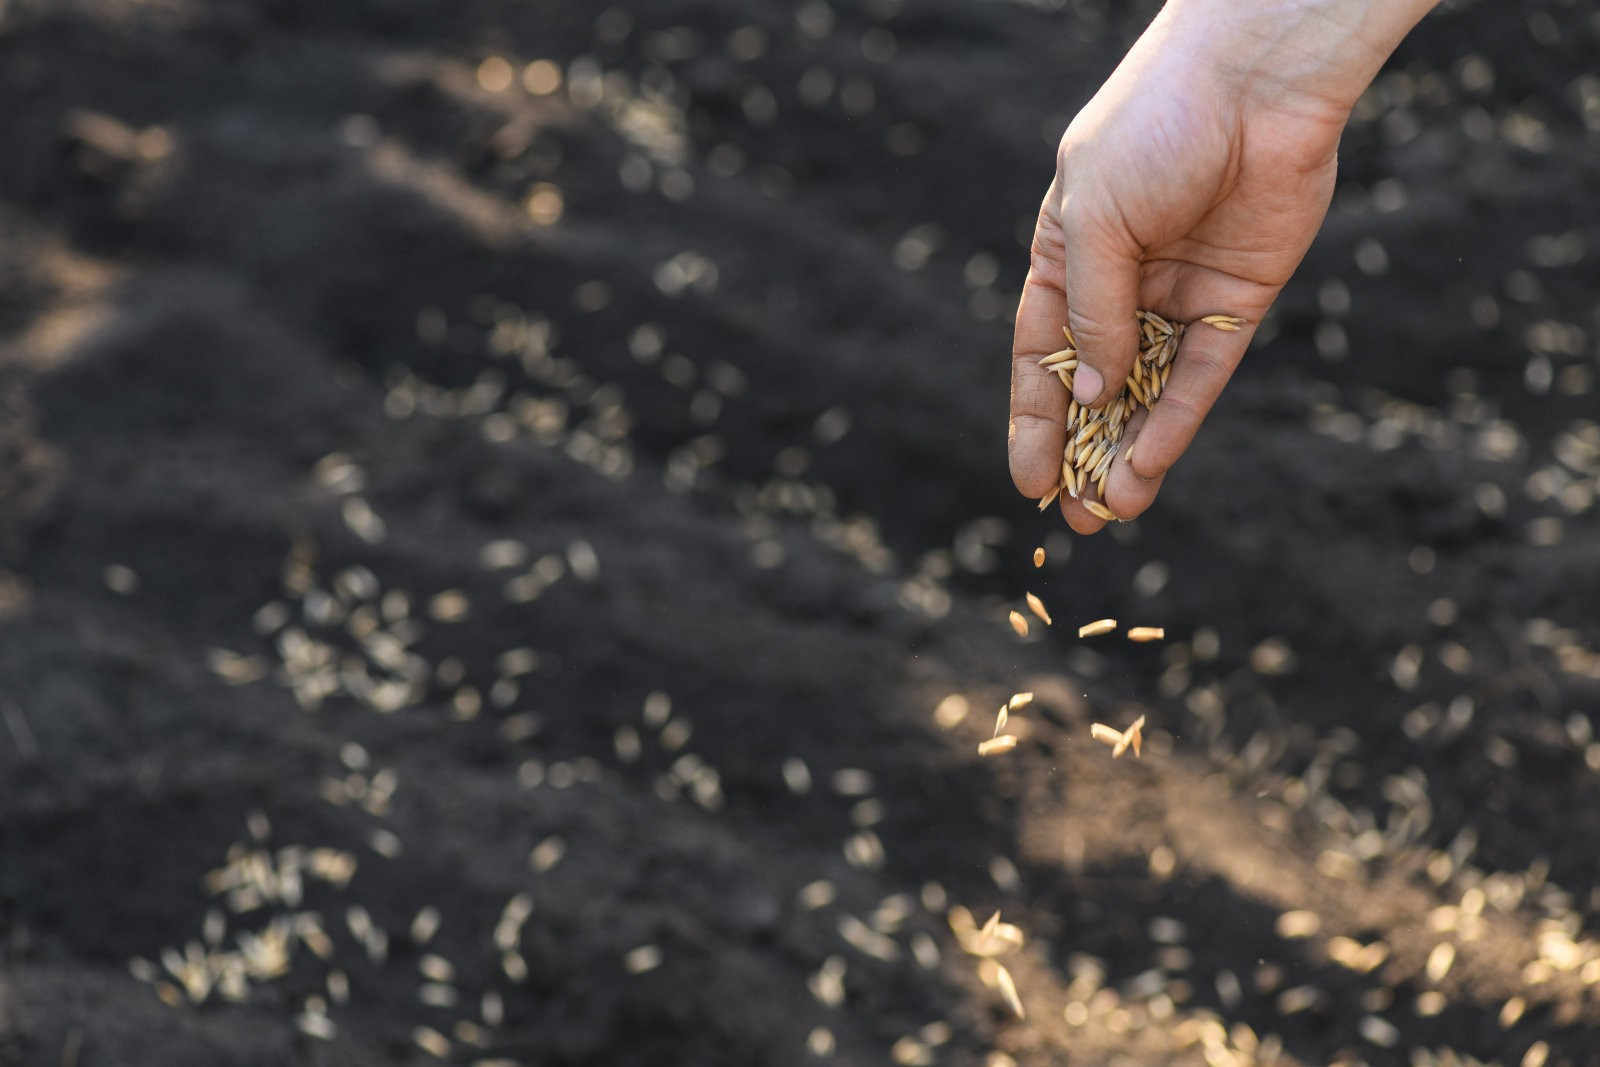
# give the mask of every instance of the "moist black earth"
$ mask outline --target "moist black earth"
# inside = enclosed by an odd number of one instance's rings
[[[725,1064],[1598,1064],[1600,553],[1595,256],[1600,246],[1600,12],[1580,2],[1446,3],[1404,43],[1352,116],[1329,220],[1207,425],[1146,516],[1085,539],[1014,494],[1004,464],[1009,323],[1056,140],[1154,10],[1111,0],[518,3],[501,0],[9,0],[0,13],[0,1064]],[[1017,925],[1027,942],[1004,960],[1029,1014],[1019,1021],[951,928],[964,910]],[[1088,725],[1148,718],[1143,757],[1113,760]],[[1014,752],[980,760],[996,707],[1021,690]],[[1164,643],[1076,639],[1082,621],[1164,626]],[[1005,619],[1031,590],[1056,618],[1018,640]]]

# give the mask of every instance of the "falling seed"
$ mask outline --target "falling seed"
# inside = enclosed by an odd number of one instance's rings
[[[985,757],[1000,754],[1010,751],[1016,747],[1017,739],[1014,735],[1004,734],[979,743],[978,754]]]
[[[1034,693],[1030,691],[1026,691],[1013,694],[1008,700],[1007,707],[1010,711],[1015,711],[1030,705],[1034,699]]]
[[[1521,1018],[1526,1008],[1526,1001],[1521,996],[1513,996],[1504,1003],[1498,1017],[1499,1025],[1504,1029],[1508,1029],[1515,1025]]]
[[[998,737],[1008,722],[1009,714],[1009,710],[1008,705],[1002,705],[998,711],[994,728],[992,733],[992,737]]]
[[[1139,757],[1142,744],[1142,729],[1146,720],[1144,715],[1140,715],[1120,737],[1112,752],[1113,758],[1119,758],[1131,744],[1135,752],[1136,758]]]
[[[1029,634],[1029,625],[1027,619],[1019,612],[1013,610],[1009,612],[1009,619],[1011,626],[1018,636],[1025,637]]]
[[[1025,595],[1026,602],[1031,612],[1048,626],[1052,624],[1052,620],[1041,599],[1034,594],[1030,592]]]
[[[1020,1000],[1015,983],[1009,971],[1001,964],[996,964],[995,976],[999,990],[1010,1008],[1020,1020],[1026,1017],[1025,1010]]]
[[[1085,638],[1099,636],[1114,631],[1118,626],[1117,620],[1110,618],[1105,618],[1080,626],[1078,630],[1078,638]]]
[[[1033,565],[1037,568],[1042,567],[1046,560],[1046,553],[1044,547],[1040,546],[1035,548],[1033,555]]]
[[[1108,725],[1097,722],[1091,725],[1091,736],[1094,740],[1111,745],[1120,743],[1123,733]]]
[[[1144,626],[1142,627],[1133,627],[1127,632],[1127,636],[1130,641],[1143,643],[1164,639],[1165,633],[1164,628]]]

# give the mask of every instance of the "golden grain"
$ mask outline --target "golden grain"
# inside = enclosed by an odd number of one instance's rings
[[[1117,627],[1117,620],[1110,618],[1105,618],[1080,626],[1078,630],[1078,638],[1084,638],[1098,636],[1114,631]]]
[[[1030,691],[1026,691],[1013,694],[1009,699],[1007,703],[1007,708],[1012,711],[1019,710],[1031,704],[1034,698],[1034,693]]]
[[[1026,1018],[1026,1013],[1021,1001],[1014,981],[1009,971],[1001,964],[996,964],[995,976],[998,988],[1009,1006],[1019,1019]]]
[[[1455,946],[1448,942],[1441,942],[1430,951],[1425,964],[1425,973],[1429,982],[1436,984],[1442,981],[1449,972],[1455,960],[1456,952]]]
[[[1043,602],[1037,595],[1030,592],[1025,594],[1025,599],[1029,610],[1047,626],[1052,625],[1052,619]]]
[[[1090,732],[1093,739],[1100,742],[1112,745],[1120,743],[1123,733],[1106,724],[1096,722],[1091,725]]]
[[[1314,912],[1301,909],[1288,911],[1281,914],[1276,923],[1276,931],[1279,936],[1286,939],[1301,939],[1310,937],[1320,929],[1321,923],[1320,917]]]
[[[1113,746],[1112,758],[1119,758],[1130,746],[1134,750],[1136,757],[1140,755],[1142,747],[1142,731],[1147,718],[1141,714],[1126,730],[1120,731],[1106,724],[1096,722],[1091,725],[1090,731],[1092,739]]]
[[[982,742],[978,746],[979,755],[984,757],[1002,754],[1015,748],[1017,741],[1016,736],[1009,734],[1003,734]]]
[[[1131,744],[1133,748],[1137,759],[1140,755],[1142,744],[1142,729],[1146,720],[1144,715],[1140,715],[1122,735],[1121,739],[1113,748],[1113,758],[1119,758]]]
[[[1006,725],[1009,717],[1009,705],[1002,705],[998,711],[994,728],[992,733],[992,737],[998,737]]]
[[[1044,565],[1046,558],[1045,549],[1041,546],[1035,548],[1033,555],[1033,564],[1037,569]]]
[[[1131,416],[1140,408],[1151,409],[1164,392],[1186,325],[1169,321],[1153,312],[1142,310],[1137,313],[1140,337],[1139,354],[1132,371],[1110,403],[1100,409],[1087,409],[1071,398],[1071,373],[1078,365],[1077,346],[1069,327],[1062,327],[1068,347],[1043,357],[1037,365],[1057,376],[1070,395],[1065,428],[1069,437],[1058,482],[1039,503],[1041,511],[1062,494],[1081,500],[1089,484],[1094,483],[1099,500],[1083,500],[1086,510],[1107,522],[1118,519],[1104,504],[1110,457],[1115,456]],[[1219,330],[1234,332],[1246,324],[1246,319],[1216,313],[1199,320]]]
[[[1141,643],[1161,640],[1165,637],[1164,627],[1132,627],[1127,633],[1128,640]]]
[[[425,1026],[419,1026],[414,1029],[412,1035],[414,1043],[420,1048],[432,1055],[442,1059],[448,1057],[451,1052],[451,1043],[445,1036],[437,1031]]]
[[[1029,625],[1027,619],[1019,612],[1013,610],[1009,612],[1009,619],[1011,626],[1018,636],[1025,637],[1029,634]]]
[[[625,954],[623,962],[624,968],[629,974],[636,975],[646,973],[660,966],[662,959],[662,952],[656,945],[647,944],[636,947]]]

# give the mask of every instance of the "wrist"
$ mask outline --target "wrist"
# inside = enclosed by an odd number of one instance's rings
[[[1173,43],[1192,50],[1226,83],[1245,96],[1287,107],[1311,106],[1323,109],[1341,122],[1406,34],[1434,7],[1439,0],[1257,0],[1241,4],[1236,0],[1169,0],[1157,21]]]

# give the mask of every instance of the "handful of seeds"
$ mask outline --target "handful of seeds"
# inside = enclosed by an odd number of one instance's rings
[[[1165,389],[1186,324],[1173,324],[1150,310],[1139,310],[1139,353],[1132,372],[1114,400],[1102,409],[1091,409],[1071,399],[1066,422],[1067,440],[1057,485],[1039,502],[1042,511],[1063,492],[1083,502],[1086,509],[1103,520],[1112,521],[1118,518],[1103,502],[1111,464],[1119,452],[1126,423],[1139,407],[1152,408]],[[1055,373],[1071,394],[1072,376],[1079,363],[1076,342],[1069,327],[1063,326],[1067,347],[1042,358],[1038,365]],[[1236,332],[1245,320],[1225,315],[1209,315],[1198,321],[1228,332]],[[1095,498],[1084,496],[1092,484],[1095,489]]]

